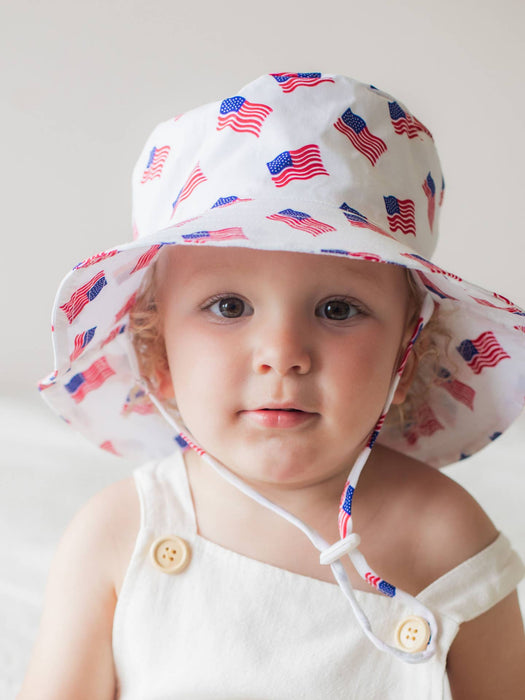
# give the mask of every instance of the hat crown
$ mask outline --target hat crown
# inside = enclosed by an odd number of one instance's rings
[[[236,95],[189,111],[159,125],[150,136],[135,167],[133,178],[133,217],[135,236],[143,237],[201,215],[214,208],[246,200],[272,201],[288,210],[287,201],[294,203],[293,215],[299,216],[308,212],[308,203],[313,202],[341,209],[353,224],[366,226],[377,234],[385,233],[427,258],[431,256],[437,242],[439,213],[444,185],[439,159],[430,132],[395,98],[373,87],[343,76],[317,73],[282,73],[265,75],[241,88]],[[297,211],[297,202],[304,202],[303,211]]]

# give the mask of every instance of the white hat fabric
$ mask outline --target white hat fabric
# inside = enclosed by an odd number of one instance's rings
[[[121,456],[152,458],[172,452],[178,435],[141,390],[127,332],[128,315],[146,271],[166,245],[206,245],[304,252],[392,263],[410,268],[443,312],[451,337],[449,352],[455,378],[444,365],[441,383],[432,386],[416,423],[407,429],[386,425],[377,441],[435,466],[442,466],[473,454],[501,434],[519,414],[525,402],[525,312],[501,296],[475,286],[429,262],[438,240],[438,221],[445,186],[432,135],[401,102],[373,87],[343,76],[316,73],[263,75],[229,98],[194,109],[159,125],[150,136],[133,172],[133,218],[134,240],[86,260],[70,271],[59,289],[52,315],[56,371],[39,385],[47,402],[67,421],[96,444]]]

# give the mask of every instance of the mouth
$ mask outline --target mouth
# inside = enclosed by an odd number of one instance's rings
[[[312,421],[320,415],[317,413],[306,411],[295,406],[283,405],[278,405],[274,406],[265,406],[251,410],[242,411],[242,413],[247,419],[264,428],[292,428],[304,425],[304,424]]]

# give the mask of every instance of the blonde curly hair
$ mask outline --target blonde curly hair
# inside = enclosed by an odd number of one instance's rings
[[[391,427],[396,426],[403,432],[417,424],[419,411],[425,403],[431,387],[449,381],[454,376],[454,368],[448,360],[447,350],[451,336],[444,322],[442,309],[438,305],[431,318],[421,332],[414,345],[413,352],[417,363],[417,367],[405,399],[401,404],[392,406],[387,417],[387,422]],[[129,329],[141,374],[155,394],[159,391],[161,378],[169,372],[169,367],[158,304],[159,280],[156,262],[146,274],[130,313]],[[410,271],[405,268],[411,309],[408,325],[412,325],[416,323],[423,298],[423,294]]]

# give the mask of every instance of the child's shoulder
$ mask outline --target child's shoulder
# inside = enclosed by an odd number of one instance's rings
[[[97,562],[104,574],[113,584],[116,595],[119,593],[123,578],[131,557],[140,525],[140,504],[133,477],[131,476],[108,485],[90,498],[78,512],[68,526],[69,535],[80,543],[84,540],[91,541],[101,554]]]
[[[484,549],[496,539],[498,532],[490,519],[474,498],[459,484],[442,472],[432,467],[386,448],[379,448],[378,457],[368,475],[367,488],[376,492],[376,507],[381,509],[381,525],[395,533],[395,550],[405,552],[403,558],[404,569],[410,577],[411,592],[418,592],[447,572]],[[366,468],[362,476],[365,480]]]
[[[43,614],[37,640],[20,697],[73,697],[78,698],[113,697],[115,693],[115,679],[111,644],[113,617],[120,584],[129,560],[139,527],[140,509],[132,477],[111,485],[90,498],[72,519],[60,539],[49,573]]]

